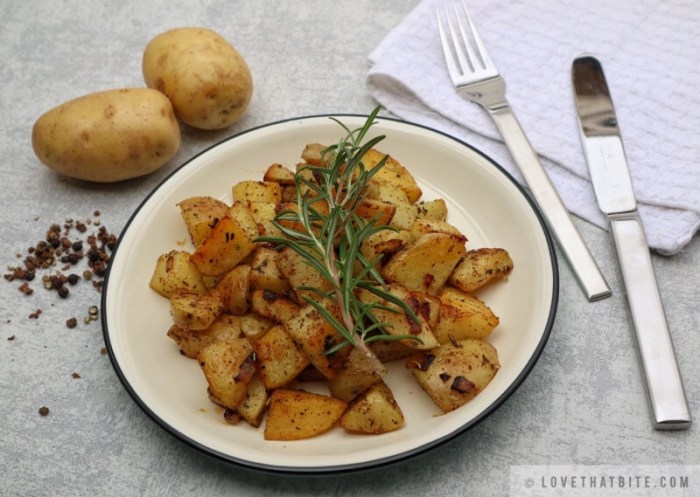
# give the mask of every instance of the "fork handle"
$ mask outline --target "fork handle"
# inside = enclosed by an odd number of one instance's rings
[[[531,193],[543,214],[578,282],[589,301],[598,300],[612,295],[608,285],[556,190],[509,105],[489,110],[526,182]]]

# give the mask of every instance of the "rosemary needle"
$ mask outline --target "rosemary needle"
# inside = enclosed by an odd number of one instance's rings
[[[369,353],[367,343],[378,340],[419,339],[411,335],[392,335],[385,330],[386,324],[378,321],[372,311],[379,309],[405,313],[417,324],[420,319],[408,304],[389,292],[377,266],[381,257],[370,260],[363,256],[360,249],[365,240],[376,233],[395,228],[377,224],[377,219],[366,220],[357,214],[356,210],[367,193],[367,186],[372,178],[386,163],[387,155],[368,171],[363,164],[362,156],[385,138],[381,135],[365,140],[381,107],[376,107],[361,127],[352,131],[338,119],[333,118],[347,133],[339,142],[324,149],[320,166],[307,165],[300,168],[295,175],[296,199],[299,211],[285,210],[278,213],[274,222],[284,236],[257,238],[258,242],[271,243],[279,247],[288,247],[298,253],[304,262],[312,267],[330,283],[332,290],[328,291],[313,287],[298,288],[322,297],[320,301],[305,295],[304,300],[321,314],[345,340],[326,352],[330,354],[348,345],[353,345]],[[357,292],[362,290],[371,292],[383,301],[391,303],[394,307],[379,303],[365,303],[358,298]],[[339,310],[339,317],[323,305],[323,299],[329,299]],[[304,229],[289,228],[300,224]],[[310,176],[303,174],[304,170],[311,172]]]

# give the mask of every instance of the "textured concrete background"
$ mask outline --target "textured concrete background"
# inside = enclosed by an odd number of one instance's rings
[[[29,246],[41,239],[49,225],[66,219],[98,221],[110,231],[118,234],[141,201],[167,174],[192,155],[223,138],[254,126],[293,116],[340,112],[365,113],[375,106],[366,88],[367,55],[416,4],[417,0],[275,2],[270,0],[118,2],[7,0],[0,5],[0,184],[3,202],[0,242],[3,265],[14,265]],[[565,263],[560,260],[561,286],[558,313],[551,338],[539,362],[518,391],[493,415],[449,445],[381,472],[328,478],[291,478],[254,473],[208,458],[167,434],[137,407],[118,380],[106,355],[99,322],[84,323],[89,307],[99,304],[99,293],[82,281],[64,301],[34,282],[34,295],[22,295],[16,283],[0,282],[0,496],[69,495],[140,496],[177,495],[286,496],[309,495],[363,496],[367,494],[408,497],[509,494],[509,471],[513,465],[582,464],[700,464],[700,439],[696,427],[684,432],[662,433],[652,430],[633,337],[608,233],[587,223],[576,220],[615,293],[609,300],[587,304]],[[182,24],[207,26],[222,33],[247,58],[256,84],[255,94],[246,118],[229,130],[207,133],[184,129],[182,148],[173,160],[151,176],[121,184],[96,186],[59,177],[39,163],[31,151],[30,128],[40,114],[63,101],[89,92],[124,86],[142,86],[140,61],[143,48],[152,35]],[[653,257],[693,414],[700,409],[700,370],[697,365],[700,243],[697,236],[683,252],[672,258]],[[69,330],[64,321],[75,315],[78,326]],[[483,151],[496,150],[501,145],[487,142]],[[38,414],[42,405],[50,408],[48,417]],[[41,308],[38,319],[28,317]]]

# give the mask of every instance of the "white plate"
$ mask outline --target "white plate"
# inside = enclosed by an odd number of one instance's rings
[[[420,126],[383,118],[373,126],[370,135],[387,135],[377,148],[401,161],[418,180],[426,198],[443,197],[448,203],[450,221],[469,237],[468,248],[491,246],[507,248],[516,265],[510,277],[479,295],[500,317],[500,324],[489,339],[497,349],[502,367],[488,387],[471,402],[448,415],[438,415],[438,409],[414,382],[401,362],[392,366],[386,380],[394,392],[407,420],[403,429],[379,436],[350,435],[339,428],[316,438],[292,442],[264,441],[262,431],[243,424],[228,426],[206,396],[206,382],[196,361],[184,358],[166,332],[171,324],[167,300],[154,293],[148,285],[157,257],[188,238],[176,204],[187,196],[210,195],[231,203],[231,186],[242,179],[259,179],[271,163],[297,164],[303,147],[310,142],[335,143],[345,134],[341,127],[327,116],[313,116],[269,124],[235,136],[201,153],[172,173],[140,206],[121,235],[111,261],[103,295],[102,312],[104,335],[113,366],[130,395],[157,423],[183,441],[215,457],[246,467],[284,473],[318,474],[361,470],[396,462],[433,448],[460,434],[492,412],[519,386],[536,362],[548,338],[556,310],[558,290],[558,275],[552,242],[536,209],[523,191],[507,173],[480,152],[448,136]],[[354,130],[365,122],[364,116],[340,115],[340,120]]]

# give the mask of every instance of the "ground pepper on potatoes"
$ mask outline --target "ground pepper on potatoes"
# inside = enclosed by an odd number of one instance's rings
[[[295,440],[316,436],[338,426],[350,433],[381,434],[402,428],[405,416],[384,379],[386,362],[404,361],[404,369],[444,413],[449,413],[480,394],[500,368],[496,349],[486,340],[500,320],[473,292],[507,276],[514,266],[506,249],[494,248],[476,253],[466,249],[467,238],[448,222],[446,204],[442,199],[420,201],[421,191],[407,169],[392,157],[373,178],[356,214],[366,220],[377,218],[394,229],[379,232],[363,241],[360,251],[367,260],[377,260],[389,294],[415,312],[419,323],[398,305],[363,288],[357,291],[357,302],[375,306],[376,317],[387,333],[397,335],[398,340],[373,342],[364,350],[359,347],[336,348],[342,339],[318,306],[334,317],[338,311],[326,295],[331,292],[318,271],[288,246],[274,251],[268,243],[256,242],[259,236],[282,233],[281,228],[300,230],[299,221],[277,218],[278,213],[299,211],[294,175],[303,175],[307,182],[320,181],[307,167],[323,167],[323,144],[308,144],[296,169],[279,164],[270,165],[261,181],[249,180],[232,185],[232,204],[208,197],[189,197],[178,203],[193,249],[179,248],[158,256],[150,282],[151,288],[168,300],[173,324],[166,332],[184,356],[199,361],[211,401],[224,409],[224,419],[233,424],[242,420],[257,428],[265,421],[264,436],[266,440]],[[306,377],[325,384],[328,395],[304,391]],[[372,168],[386,155],[372,148],[363,159],[366,168]]]

